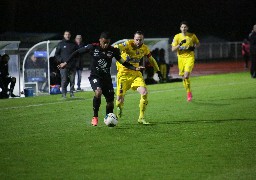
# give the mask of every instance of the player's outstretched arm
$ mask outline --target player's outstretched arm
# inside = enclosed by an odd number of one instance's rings
[[[195,46],[197,49],[200,45],[200,42],[199,42],[195,44]]]
[[[73,52],[70,56],[66,62],[60,63],[57,67],[60,69],[65,68],[65,66],[73,60],[73,56],[74,58],[78,53],[79,55],[78,50],[74,52]]]
[[[79,54],[85,53],[89,51],[88,50],[87,46],[80,48],[72,53],[69,57],[67,61],[58,65],[57,67],[60,69],[64,68],[65,66],[74,60],[74,56],[75,57]]]
[[[121,58],[122,59],[117,60],[118,62],[127,68],[132,70],[139,71],[143,70],[146,68],[142,66],[136,67],[129,63],[125,61]]]
[[[163,79],[163,77],[161,73],[157,63],[155,59],[150,55],[148,58],[151,65],[153,66],[154,70],[158,75],[160,81],[164,80]]]
[[[153,66],[155,72],[161,71],[160,70],[156,61],[150,54],[149,56],[147,56],[150,64]]]

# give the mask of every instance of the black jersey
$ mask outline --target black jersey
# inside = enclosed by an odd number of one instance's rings
[[[121,59],[120,50],[111,46],[107,47],[109,48],[103,49],[101,48],[99,43],[92,43],[94,44],[89,44],[86,46],[79,49],[73,53],[72,54],[69,58],[67,62],[68,64],[71,59],[78,54],[84,53],[88,53],[93,57],[91,61],[90,67],[91,71],[91,76],[97,76],[102,78],[108,76],[106,77],[111,77],[110,70],[112,63],[112,59],[114,56],[116,60],[120,60]]]

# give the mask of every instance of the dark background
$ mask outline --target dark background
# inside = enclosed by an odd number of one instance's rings
[[[190,25],[190,32],[195,32],[199,39],[209,36],[214,36],[229,41],[241,41],[251,32],[253,24],[256,24],[256,0],[243,1],[231,0],[179,0],[167,0],[163,1],[159,0],[137,1],[131,0],[127,1],[115,0],[60,0],[23,0],[5,0],[0,3],[1,7],[2,20],[0,30],[2,35],[8,32],[31,33],[57,33],[56,39],[61,39],[65,29],[71,30],[74,39],[75,34],[83,34],[87,43],[98,41],[99,34],[103,31],[110,31],[112,35],[112,41],[127,38],[133,38],[133,33],[137,30],[143,30],[146,38],[166,37],[171,38],[176,34],[180,32],[179,25],[182,20],[188,21]],[[14,40],[11,36],[9,40]]]

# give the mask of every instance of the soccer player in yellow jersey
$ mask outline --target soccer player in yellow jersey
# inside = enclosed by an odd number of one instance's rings
[[[147,95],[148,94],[145,82],[141,72],[139,71],[132,71],[121,64],[116,62],[117,68],[117,98],[116,102],[117,110],[117,115],[120,119],[122,115],[122,111],[124,103],[124,97],[126,93],[130,88],[138,91],[141,95],[140,104],[139,102],[140,113],[138,123],[143,124],[150,124],[145,120],[144,113],[148,104]],[[159,79],[162,79],[162,76],[160,72],[156,61],[151,55],[149,48],[144,43],[143,45],[144,39],[144,35],[141,31],[137,31],[134,35],[134,40],[129,40],[123,43],[114,46],[119,48],[121,53],[121,57],[127,62],[131,64],[136,67],[139,67],[139,63],[142,58],[146,56],[156,72],[158,73]]]
[[[191,33],[188,32],[188,23],[184,21],[180,23],[180,27],[181,33],[175,35],[172,44],[172,52],[177,51],[178,61],[179,75],[182,76],[183,80],[183,84],[186,90],[187,94],[187,101],[191,101],[192,99],[191,85],[190,80],[189,78],[193,68],[195,59],[194,50],[195,48],[200,46],[199,40],[195,34]]]

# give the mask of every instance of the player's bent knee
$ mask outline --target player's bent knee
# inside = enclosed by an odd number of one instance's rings
[[[148,94],[147,90],[145,89],[141,91],[140,94],[144,96]]]
[[[185,72],[184,77],[184,79],[189,79],[190,73],[189,72]]]
[[[111,102],[107,102],[107,106],[108,108],[112,108],[113,110],[114,106],[114,105],[113,101]]]
[[[136,90],[142,95],[147,95],[148,93],[146,88],[144,87],[140,87]]]
[[[102,94],[102,90],[101,89],[97,89],[96,91],[95,89],[95,95],[96,97],[100,97]]]
[[[117,101],[120,101],[118,102],[123,103],[124,101],[124,97],[122,96],[117,96]]]
[[[105,97],[106,99],[107,104],[110,103],[112,103],[113,105],[114,99],[114,93],[115,92],[109,94],[109,95]]]

